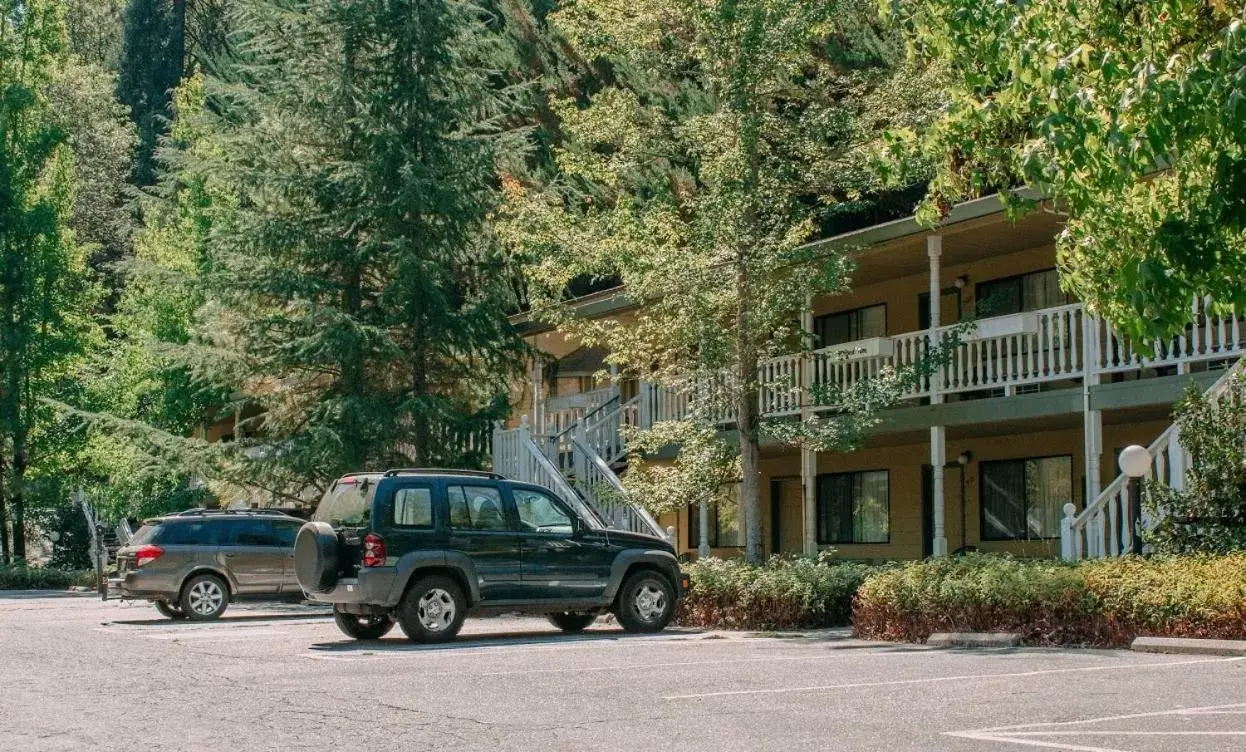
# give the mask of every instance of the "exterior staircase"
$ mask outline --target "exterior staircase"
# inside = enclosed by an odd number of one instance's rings
[[[1122,473],[1100,493],[1080,514],[1072,503],[1066,504],[1061,536],[1062,557],[1069,560],[1119,557],[1132,550],[1134,532],[1130,524],[1130,506],[1129,477]],[[1191,466],[1191,456],[1180,443],[1179,427],[1174,422],[1146,448],[1151,459],[1150,480],[1160,482],[1176,490],[1184,490],[1186,470]],[[1208,399],[1218,400],[1228,394],[1233,379],[1246,371],[1246,358],[1227,370],[1204,394]],[[1144,528],[1152,523],[1143,509],[1141,523]]]
[[[622,435],[622,427],[642,425],[647,392],[623,401],[616,387],[611,387],[612,394],[600,389],[590,394],[581,406],[558,411],[536,431],[525,414],[518,428],[505,429],[499,424],[493,435],[493,470],[510,478],[543,486],[613,528],[668,539],[670,534],[664,531],[648,511],[638,506],[622,502],[616,494],[623,489],[618,473],[626,466],[628,451]]]

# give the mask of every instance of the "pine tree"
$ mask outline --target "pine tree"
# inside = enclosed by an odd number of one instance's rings
[[[155,153],[159,140],[166,132],[170,116],[171,93],[181,80],[185,67],[185,26],[186,0],[131,0],[125,12],[124,46],[118,85],[118,100],[130,109],[132,119],[138,127],[140,142],[135,155],[132,180],[139,186],[153,185],[156,177]]]
[[[512,106],[511,89],[499,82],[512,52],[481,5],[453,0],[283,0],[239,0],[228,21],[240,40],[239,84],[210,78],[204,128],[208,142],[186,168],[239,200],[214,207],[208,296],[218,302],[214,341],[237,352],[247,367],[246,396],[264,408],[259,440],[270,446],[264,472],[293,484],[323,483],[347,471],[410,462],[428,465],[479,462],[483,435],[498,416],[521,349],[505,318],[513,303],[508,262],[487,232],[485,220],[497,204],[497,162],[514,151],[518,137],[502,128]],[[462,450],[467,435],[475,435],[477,455]]]

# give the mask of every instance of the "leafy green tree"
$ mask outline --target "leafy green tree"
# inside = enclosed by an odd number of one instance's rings
[[[1221,0],[982,2],[975,0],[882,0],[881,5],[907,34],[915,62],[943,65],[951,77],[950,103],[945,116],[929,129],[899,130],[891,146],[888,173],[901,177],[908,159],[937,168],[921,216],[935,224],[956,200],[1027,183],[1051,198],[1055,208],[1068,214],[1067,230],[1058,238],[1057,252],[1064,285],[1134,339],[1171,335],[1185,327],[1194,296],[1210,296],[1218,308],[1246,306],[1246,86],[1241,71],[1246,63],[1246,31],[1241,4]],[[1033,207],[1007,195],[1017,210]]]
[[[68,226],[74,206],[73,155],[66,142],[67,134],[50,111],[49,89],[67,60],[63,5],[49,0],[3,0],[0,4],[0,146],[0,478],[0,531],[7,506],[12,510],[13,558],[25,559],[27,471],[31,463],[31,437],[44,411],[39,399],[68,375],[73,359],[82,351],[95,328],[89,314],[95,300],[84,257]],[[6,561],[9,554],[6,534],[0,534]]]
[[[514,305],[509,262],[487,231],[486,219],[497,203],[497,163],[522,146],[522,134],[501,129],[514,104],[510,87],[498,86],[495,71],[507,69],[514,51],[491,25],[497,18],[474,3],[394,0],[276,2],[236,1],[228,21],[249,53],[237,69],[239,84],[209,77],[199,145],[188,152],[179,175],[237,200],[212,202],[206,297],[196,331],[229,362],[245,399],[263,412],[254,422],[258,481],[293,495],[352,470],[411,462],[428,465],[479,462],[490,421],[505,415],[504,396],[522,351],[506,320]],[[474,449],[465,452],[467,435],[475,436]]]
[[[122,61],[124,17],[127,0],[67,0],[67,27],[70,51],[84,64],[92,64],[109,71],[115,71]]]
[[[559,175],[547,186],[536,188],[511,180],[507,235],[529,258],[529,293],[534,310],[587,344],[607,346],[621,372],[683,389],[713,383],[719,408],[707,405],[700,415],[734,414],[738,425],[742,507],[749,559],[762,556],[757,456],[764,427],[758,414],[759,360],[809,343],[796,321],[810,296],[846,290],[850,269],[846,254],[806,246],[840,201],[860,199],[875,187],[865,157],[888,108],[918,123],[936,100],[935,71],[896,70],[897,45],[879,29],[873,4],[861,1],[822,2],[650,0],[578,0],[556,11],[551,21],[583,58],[609,66],[614,83],[598,91],[553,101],[563,142],[554,150]],[[627,320],[584,320],[562,304],[576,279],[617,277],[644,307]],[[706,479],[685,478],[684,487],[704,486]],[[902,105],[893,98],[900,91],[914,96]],[[927,85],[902,85],[898,75]]]

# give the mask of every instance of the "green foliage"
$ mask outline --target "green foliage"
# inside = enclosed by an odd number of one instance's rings
[[[874,639],[922,641],[934,632],[1018,632],[1026,644],[1125,645],[1137,635],[1242,638],[1246,621],[1246,556],[1128,558],[1072,563],[1018,559],[999,555],[973,554],[962,557],[941,558],[912,563],[871,577],[860,587],[852,621],[858,636]]]
[[[146,186],[155,183],[157,168],[155,154],[159,140],[167,131],[167,124],[172,117],[170,96],[181,80],[186,66],[185,25],[186,0],[130,0],[125,13],[124,48],[117,90],[119,101],[129,109],[139,135],[139,146],[134,157],[133,178],[136,185]]]
[[[111,72],[116,70],[121,62],[123,50],[123,34],[124,18],[127,0],[67,0],[67,27],[70,52],[85,65],[92,65]]]
[[[9,558],[6,508],[12,505],[13,556],[20,560],[25,556],[27,469],[48,444],[38,430],[48,414],[40,399],[72,385],[72,365],[96,333],[90,314],[97,296],[87,272],[86,260],[69,227],[74,201],[74,162],[65,128],[58,122],[49,93],[67,62],[63,4],[44,0],[0,1],[0,485],[0,544],[5,562]]]
[[[984,3],[977,0],[881,0],[881,4],[905,31],[914,60],[946,66],[953,82],[946,116],[930,128],[897,131],[887,164],[892,177],[903,178],[906,159],[937,168],[921,216],[935,224],[957,200],[1025,183],[1039,190],[1070,218],[1056,246],[1064,285],[1140,344],[1145,336],[1169,336],[1183,329],[1195,296],[1210,296],[1219,308],[1246,305],[1246,95],[1246,84],[1240,72],[1246,61],[1246,34],[1240,3],[1197,0],[1127,3],[1110,0]],[[1030,206],[1014,200],[1016,210]]]
[[[683,390],[696,381],[716,383],[716,403],[734,408],[741,430],[740,460],[749,556],[760,557],[757,478],[759,359],[793,348],[803,335],[795,324],[810,295],[845,291],[850,267],[845,253],[805,246],[830,205],[859,198],[872,187],[863,170],[850,169],[870,139],[879,108],[906,109],[875,94],[917,93],[920,87],[887,87],[897,74],[890,64],[895,42],[879,32],[871,5],[864,2],[787,3],[768,0],[716,3],[687,0],[578,0],[550,15],[550,23],[584,59],[608,65],[613,75],[602,89],[552,100],[561,140],[554,151],[556,174],[545,186],[508,181],[508,205],[501,232],[528,260],[528,294],[535,313],[590,346],[605,346],[619,372]],[[579,280],[616,278],[645,306],[627,319],[580,319],[564,300]]]
[[[96,587],[95,572],[87,569],[73,570],[66,570],[51,568],[34,568],[21,565],[12,566],[0,563],[0,590],[63,590],[72,587],[88,587],[92,588]]]
[[[168,224],[170,233],[205,233],[197,283],[204,297],[189,338],[176,357],[213,383],[233,385],[244,406],[263,416],[247,427],[253,437],[255,482],[295,495],[354,469],[383,466],[480,463],[481,437],[505,411],[504,396],[523,352],[506,319],[514,304],[509,261],[489,234],[486,219],[497,203],[497,163],[511,154],[522,154],[523,135],[503,128],[514,109],[514,91],[498,83],[493,72],[508,65],[514,50],[490,27],[493,17],[476,4],[452,2],[277,2],[250,0],[235,3],[228,20],[244,53],[229,79],[206,77],[207,106],[186,117],[187,143],[177,158],[177,179],[206,199],[201,222]],[[177,299],[146,312],[180,320]],[[155,284],[146,290],[153,302],[162,290]]]
[[[1230,383],[1226,392],[1217,398],[1208,399],[1197,387],[1192,386],[1175,410],[1180,444],[1191,454],[1192,462],[1186,473],[1184,490],[1177,491],[1158,483],[1148,483],[1145,490],[1146,502],[1156,523],[1147,533],[1146,541],[1159,553],[1198,553],[1215,554],[1246,550],[1246,378],[1239,375]]]
[[[688,626],[734,629],[805,629],[848,625],[854,596],[866,578],[883,569],[867,565],[806,557],[774,557],[757,566],[738,559],[728,560],[709,558],[682,565],[691,578],[692,589],[679,608],[678,623]]]

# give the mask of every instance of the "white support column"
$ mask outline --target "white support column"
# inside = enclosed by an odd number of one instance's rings
[[[543,397],[543,357],[538,353],[534,356],[532,368],[532,393],[533,401],[532,412],[534,428],[538,434],[546,430]]]
[[[1099,363],[1099,327],[1097,321],[1084,309],[1082,316],[1083,332],[1083,400],[1085,496],[1082,508],[1088,508],[1101,494],[1101,469],[1103,425],[1101,412],[1092,409],[1091,390],[1100,382]],[[1087,554],[1095,556],[1096,541],[1103,540],[1095,521],[1091,520],[1088,524],[1087,546],[1091,549]]]
[[[817,555],[816,519],[816,496],[817,452],[812,449],[801,447],[801,477],[803,500],[803,548],[806,555]],[[801,361],[800,386],[801,421],[809,421],[814,416],[813,393],[813,380],[814,372],[812,358],[807,356]],[[804,333],[811,335],[813,331],[813,298],[809,295],[801,315],[801,327]]]
[[[944,466],[946,462],[946,436],[944,426],[932,426],[930,430],[930,461],[932,468],[933,522],[933,556],[943,556],[947,555],[947,544],[945,515]],[[941,292],[940,263],[942,248],[942,236],[932,235],[927,238],[927,249],[929,260],[929,341],[931,349],[939,347],[940,342],[939,330],[941,326],[940,315]],[[942,369],[936,369],[930,380],[930,401],[932,405],[942,403]]]

